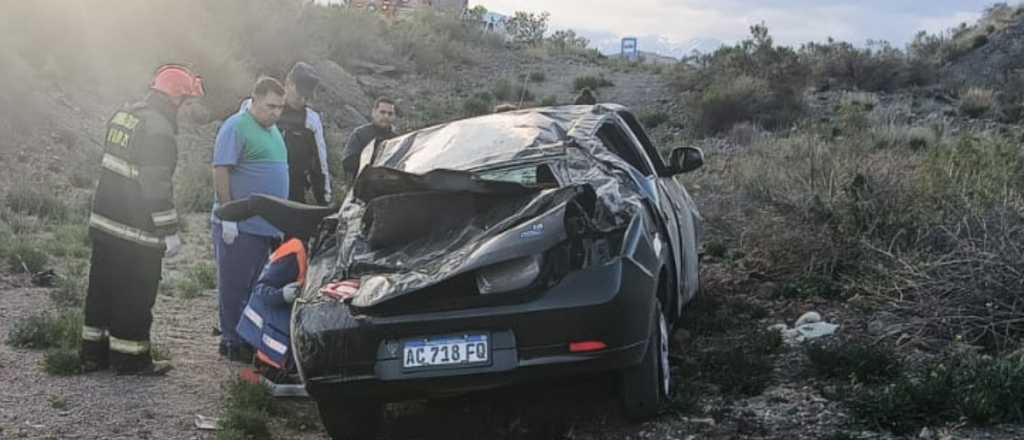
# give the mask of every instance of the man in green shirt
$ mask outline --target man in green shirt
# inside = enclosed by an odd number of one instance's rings
[[[275,124],[284,108],[285,89],[278,80],[264,76],[258,80],[252,91],[252,107],[228,118],[221,127],[217,137],[212,164],[213,168],[215,192],[214,211],[222,204],[254,194],[264,194],[287,199],[289,194],[289,173],[286,148],[282,135]],[[235,330],[254,284],[266,260],[281,238],[281,232],[262,218],[256,217],[238,223],[221,220],[212,215],[214,249],[218,267],[218,287],[220,310],[220,326],[222,333],[219,352],[230,359],[246,362],[251,360],[252,348],[241,340]]]

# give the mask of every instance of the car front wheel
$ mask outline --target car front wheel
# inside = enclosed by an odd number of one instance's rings
[[[656,326],[651,333],[643,359],[639,365],[623,370],[621,377],[621,395],[625,413],[628,418],[638,421],[650,418],[658,414],[668,397],[671,388],[669,369],[669,336],[668,325],[659,300],[656,304],[654,317]]]

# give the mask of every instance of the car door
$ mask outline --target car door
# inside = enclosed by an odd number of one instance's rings
[[[652,216],[658,221],[659,233],[655,245],[660,256],[667,257],[666,262],[670,264],[676,279],[675,283],[677,295],[667,307],[672,307],[673,313],[668,317],[673,321],[680,315],[685,296],[680,296],[684,291],[685,283],[681,277],[685,272],[683,264],[681,227],[678,214],[679,210],[679,202],[673,200],[672,192],[658,176],[657,170],[664,167],[659,157],[651,157],[646,151],[641,142],[630,127],[627,121],[620,117],[615,117],[609,119],[598,131],[598,137],[614,152],[635,168],[634,179],[645,193]]]
[[[645,153],[657,173],[657,185],[661,194],[661,207],[665,218],[670,220],[672,227],[669,228],[677,272],[679,291],[683,299],[677,305],[677,313],[681,314],[682,306],[696,295],[699,285],[699,244],[702,237],[702,220],[694,203],[685,188],[669,170],[657,149],[633,114],[624,110],[618,112],[624,124],[629,128],[641,150]]]

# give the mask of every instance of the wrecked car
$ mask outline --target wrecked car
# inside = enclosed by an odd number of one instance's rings
[[[635,117],[623,106],[603,104],[529,109],[465,119],[412,132],[366,149],[360,174],[338,211],[324,219],[313,237],[306,285],[292,312],[291,343],[298,370],[329,434],[335,438],[373,437],[385,402],[443,396],[583,373],[615,372],[626,415],[639,420],[656,414],[669,392],[669,334],[699,287],[698,256],[703,223],[693,201],[675,176],[700,168],[704,159],[699,148],[676,148],[666,164]]]

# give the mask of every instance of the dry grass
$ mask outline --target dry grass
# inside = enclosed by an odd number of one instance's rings
[[[1024,180],[1021,176],[1024,165],[1013,139],[951,137],[934,128],[892,126],[877,128],[838,139],[823,138],[807,133],[756,139],[744,154],[724,158],[728,184],[715,192],[735,194],[736,202],[717,204],[712,218],[717,240],[735,249],[744,270],[759,272],[786,283],[795,298],[809,297],[800,292],[822,292],[823,283],[808,281],[806,273],[835,282],[826,292],[876,296],[897,301],[894,306],[908,317],[910,336],[951,340],[958,337],[995,351],[1007,350],[1024,340],[1024,303],[1017,298],[1024,287]]]
[[[995,94],[993,90],[980,88],[969,88],[961,93],[960,111],[965,115],[974,118],[978,118],[987,114],[992,110],[995,104]]]

